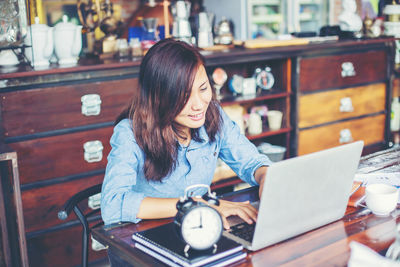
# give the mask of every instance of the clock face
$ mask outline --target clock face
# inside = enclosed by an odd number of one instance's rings
[[[182,222],[181,229],[182,236],[186,243],[190,245],[193,249],[205,249],[209,248],[215,244],[219,239],[222,233],[222,228],[223,228],[221,216],[215,209],[208,206],[197,206],[189,211],[184,217]]]
[[[274,77],[271,72],[269,72],[265,70],[261,70],[260,72],[256,74],[256,82],[257,86],[265,90],[267,90],[271,89],[274,84]]]

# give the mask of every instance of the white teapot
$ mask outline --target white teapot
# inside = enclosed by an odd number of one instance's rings
[[[68,22],[68,19],[66,15],[63,16],[63,21],[55,25],[54,30],[54,37],[55,53],[58,59],[58,63],[61,65],[73,65],[77,63],[79,54],[82,48],[82,33],[81,35],[82,26],[78,25]]]
[[[25,49],[25,54],[28,59],[32,62],[35,68],[46,67],[50,64],[49,61],[53,53],[54,44],[53,43],[53,28],[48,26],[44,24],[39,24],[39,18],[35,16],[35,24],[30,25],[30,30],[28,30],[27,35],[25,39],[25,44],[33,47]]]

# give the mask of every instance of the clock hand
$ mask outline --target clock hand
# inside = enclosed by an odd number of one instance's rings
[[[202,228],[202,210],[200,213],[200,227],[198,228]]]

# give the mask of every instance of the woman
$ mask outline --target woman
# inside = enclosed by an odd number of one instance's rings
[[[142,219],[150,219],[172,217],[176,214],[176,203],[183,194],[186,187],[195,184],[211,184],[218,156],[224,161],[245,181],[253,185],[262,184],[268,166],[271,162],[266,156],[258,153],[256,147],[241,134],[238,126],[229,119],[219,106],[214,90],[211,86],[204,67],[204,60],[197,50],[183,42],[166,39],[155,44],[142,60],[139,76],[139,90],[133,101],[127,118],[118,120],[110,141],[112,149],[108,157],[108,163],[102,189],[101,214],[105,224],[126,221],[137,223]],[[215,208],[222,214],[225,229],[230,227],[225,218],[231,215],[238,215],[250,224],[257,219],[257,211],[247,202],[238,202],[221,201],[221,205]],[[196,195],[204,195],[205,191],[203,187],[195,191]]]

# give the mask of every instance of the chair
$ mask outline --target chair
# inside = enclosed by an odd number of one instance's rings
[[[85,214],[78,205],[84,200],[88,200],[91,196],[95,195],[101,192],[102,184],[98,184],[88,188],[77,193],[70,198],[66,201],[63,207],[58,213],[58,218],[61,220],[66,220],[71,212],[74,211],[83,228],[82,235],[82,267],[88,267],[88,251],[89,237],[91,229],[104,223],[102,221],[98,223],[92,227],[89,227],[89,220],[91,221],[95,220],[99,217],[92,216],[100,212],[100,208],[98,205],[96,208]]]

